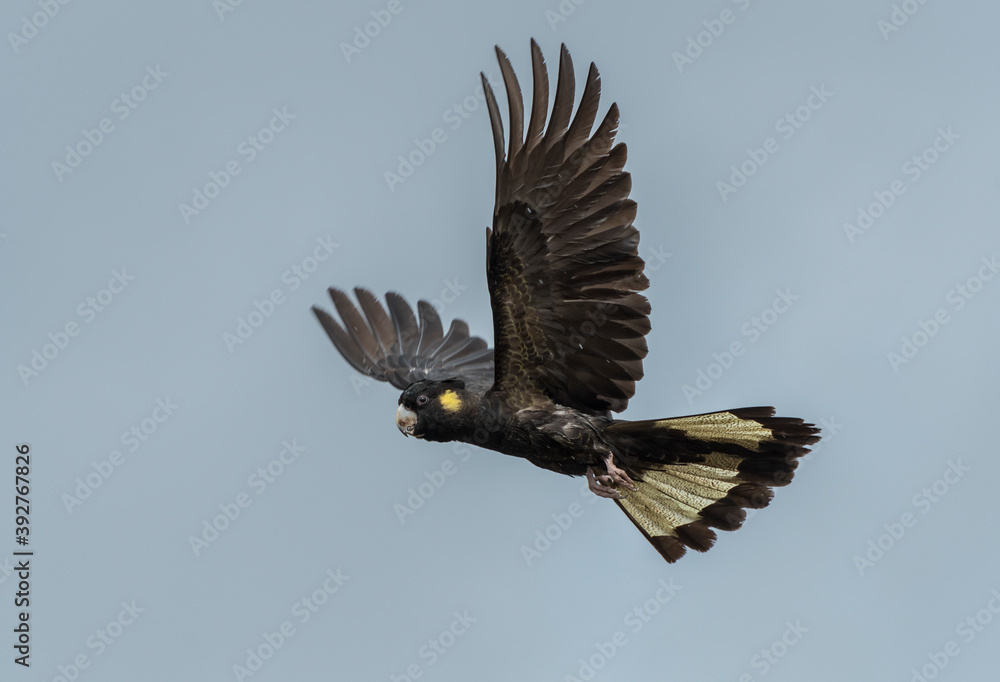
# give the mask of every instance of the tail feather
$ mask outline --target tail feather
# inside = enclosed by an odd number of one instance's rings
[[[818,429],[795,418],[773,417],[773,407],[754,407],[669,419],[613,423],[605,431],[620,453],[623,466],[636,473],[636,488],[615,501],[665,559],[672,563],[685,554],[688,548],[703,552],[711,548],[717,537],[712,529],[733,530],[740,528],[746,517],[745,508],[766,508],[773,496],[772,487],[787,485],[791,480],[799,458],[810,450],[807,446],[819,440]]]

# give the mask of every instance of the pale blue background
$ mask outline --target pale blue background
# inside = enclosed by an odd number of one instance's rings
[[[626,639],[595,680],[905,680],[955,640],[941,680],[992,680],[1000,628],[993,620],[969,641],[955,627],[989,605],[997,576],[996,438],[1000,279],[989,280],[959,311],[947,296],[998,252],[997,4],[928,2],[886,39],[877,25],[893,13],[892,2],[585,2],[552,27],[560,2],[402,2],[400,13],[348,63],[340,46],[388,3],[244,2],[222,17],[204,1],[69,3],[15,51],[7,36],[0,51],[3,78],[0,255],[3,371],[2,557],[13,547],[13,446],[28,441],[32,450],[33,648],[30,672],[11,663],[14,580],[0,569],[0,679],[49,681],[82,653],[90,663],[79,680],[236,680],[233,668],[287,620],[296,630],[250,680],[389,680],[415,665],[423,680],[565,680],[620,631]],[[572,50],[580,80],[591,59],[601,67],[604,101],[621,106],[653,310],[646,374],[627,417],[647,419],[763,403],[825,425],[825,442],[773,504],[710,551],[667,566],[614,505],[581,494],[581,484],[492,453],[403,440],[392,423],[397,390],[356,381],[308,311],[332,284],[441,300],[444,318],[462,317],[477,334],[492,334],[482,254],[494,193],[492,145],[485,108],[476,104],[455,130],[445,112],[476,94],[480,70],[499,76],[492,45],[502,44],[527,84],[530,36],[538,38],[553,70],[561,40]],[[898,179],[907,189],[873,226],[850,243],[842,226]],[[779,148],[739,191],[723,201],[715,186],[771,136]],[[177,208],[235,158],[242,171],[187,225]],[[439,127],[447,137],[411,176],[391,192],[383,175]],[[188,539],[242,493],[251,505],[197,557]],[[81,330],[39,375],[22,382],[17,369],[71,321]],[[911,361],[894,371],[887,357],[941,308],[949,319]],[[106,116],[116,127],[60,182],[51,167]],[[681,390],[735,341],[746,352],[690,405]],[[223,338],[277,288],[281,302],[245,343],[229,351]],[[728,8],[732,22],[680,73],[672,56]],[[448,461],[454,474],[403,524],[393,509]],[[117,449],[121,466],[70,514],[64,498]],[[949,127],[959,137],[915,183],[902,167]],[[521,551],[576,502],[582,514],[529,566]],[[89,324],[76,310],[121,270],[135,278]],[[295,116],[250,163],[237,149],[271,120],[275,107]],[[779,288],[800,297],[752,344],[742,325],[769,309]],[[807,102],[812,87],[833,93],[787,141],[774,124]],[[132,600],[145,611],[101,652],[87,643]],[[112,104],[158,66],[166,76],[123,121]],[[339,569],[344,583],[304,624],[292,609]],[[168,399],[178,407],[132,452],[120,439]],[[860,572],[854,561],[907,514],[912,523],[876,563]],[[452,625],[456,612],[476,619],[433,664],[422,646]],[[253,474],[277,460],[286,442],[305,449],[265,489]],[[339,245],[304,281],[284,274],[308,259],[324,237]],[[24,0],[6,5],[0,19],[5,37],[40,7]],[[626,615],[650,600],[655,614],[637,633]],[[951,461],[969,469],[929,502]],[[680,588],[663,607],[654,602],[662,581]],[[783,654],[765,669],[762,648]]]

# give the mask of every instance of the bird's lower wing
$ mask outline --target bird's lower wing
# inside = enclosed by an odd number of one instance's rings
[[[322,309],[314,306],[313,311],[334,345],[347,361],[358,371],[380,381],[386,381],[401,389],[416,381],[424,379],[439,380],[458,378],[463,380],[471,390],[484,391],[493,384],[493,350],[484,339],[470,335],[468,325],[462,320],[453,320],[448,331],[444,332],[439,316],[431,304],[422,300],[417,303],[417,315],[401,295],[391,292],[386,295],[387,310],[370,291],[360,288],[354,289],[360,309],[345,292],[330,287],[329,292],[341,322]]]

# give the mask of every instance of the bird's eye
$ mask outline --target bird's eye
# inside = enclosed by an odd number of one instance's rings
[[[524,210],[524,215],[530,220],[534,220],[537,216],[536,211],[529,205],[525,205]]]
[[[420,394],[416,400],[417,405],[422,406],[427,404],[429,400],[428,396],[425,394]]]

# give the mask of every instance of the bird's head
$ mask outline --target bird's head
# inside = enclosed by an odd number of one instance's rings
[[[411,384],[401,394],[395,420],[397,426],[403,434],[431,441],[445,442],[458,439],[463,425],[468,423],[468,417],[474,398],[465,388],[465,383],[457,378],[441,381],[422,380]]]

